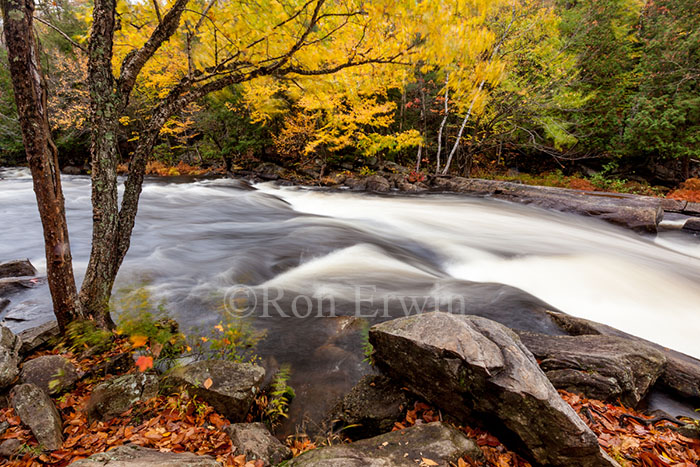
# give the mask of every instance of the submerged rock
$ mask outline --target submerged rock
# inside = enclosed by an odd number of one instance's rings
[[[105,466],[124,467],[220,467],[222,464],[218,462],[210,456],[199,456],[192,453],[184,453],[162,452],[156,450],[134,445],[123,445],[102,453],[95,454],[89,457],[70,464],[75,467],[101,467]]]
[[[418,465],[430,465],[445,466],[454,465],[463,455],[479,461],[482,454],[476,443],[454,428],[440,422],[434,422],[415,426],[352,443],[320,448],[307,452],[291,460],[287,465],[293,467],[414,467]]]
[[[224,429],[230,438],[237,454],[245,454],[247,460],[258,460],[262,461],[264,466],[275,465],[293,456],[291,450],[272,435],[265,425],[261,423],[237,423],[228,426]]]
[[[44,391],[32,384],[21,384],[14,387],[11,392],[11,404],[22,423],[29,427],[42,448],[49,450],[56,450],[61,448],[63,441],[61,418],[52,401]]]
[[[70,361],[59,355],[46,355],[24,362],[20,378],[22,383],[32,383],[48,394],[57,394],[71,388],[79,378],[78,370]]]
[[[385,178],[379,175],[372,175],[366,178],[366,188],[368,191],[381,192],[386,192],[391,189],[391,185],[389,181]]]
[[[154,375],[143,373],[135,373],[109,379],[95,387],[88,403],[86,410],[89,418],[101,420],[109,419],[126,411],[131,408],[133,404],[141,400],[147,400],[157,395],[158,389],[158,378]]]
[[[210,404],[220,413],[233,422],[243,421],[249,410],[258,392],[265,375],[265,371],[262,367],[248,363],[238,363],[221,360],[206,360],[189,364],[182,367],[175,368],[163,381],[164,386],[185,388],[192,395]],[[205,387],[205,383],[211,378],[211,384]]]
[[[4,326],[0,325],[0,389],[4,388],[11,384],[19,374],[19,370],[18,366],[20,362],[19,352],[22,344],[21,339],[14,335],[9,329]]]
[[[331,411],[329,418],[334,424],[334,428],[343,428],[343,433],[353,439],[366,438],[391,431],[396,421],[400,420],[408,404],[408,399],[405,393],[390,379],[382,375],[369,375],[362,378],[344,398],[339,401]]]
[[[505,431],[525,454],[541,464],[563,466],[604,466],[617,465],[600,448],[596,436],[560,396],[539,367],[534,357],[514,332],[495,322],[484,318],[433,312],[389,321],[370,328],[370,341],[374,347],[374,357],[376,364],[393,378],[406,384],[408,388],[456,418],[467,421],[478,419],[499,432]]]
[[[628,406],[636,406],[660,376],[666,363],[666,359],[662,353],[651,347],[621,337],[598,335],[572,336],[553,336],[524,332],[519,332],[521,340],[540,362],[540,366],[555,387],[577,393],[582,393],[590,398],[615,402],[619,401]]]

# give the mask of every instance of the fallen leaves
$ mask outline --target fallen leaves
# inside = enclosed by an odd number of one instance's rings
[[[153,357],[149,356],[141,356],[136,360],[135,364],[137,368],[138,368],[140,372],[144,372],[151,368],[153,368]]]

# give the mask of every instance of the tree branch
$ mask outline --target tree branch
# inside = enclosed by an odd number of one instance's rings
[[[87,53],[87,50],[83,46],[76,42],[71,38],[67,34],[57,27],[49,22],[42,19],[34,15],[35,20],[47,26],[60,34],[64,38],[72,45],[80,50],[84,53]]]

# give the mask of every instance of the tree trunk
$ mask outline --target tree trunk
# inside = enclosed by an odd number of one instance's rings
[[[445,82],[445,90],[444,111],[444,115],[439,128],[438,135],[437,144],[438,146],[436,158],[436,176],[440,171],[441,160],[442,142],[442,138],[445,126],[448,119],[449,113],[449,77],[450,73],[447,71]]]
[[[97,324],[104,327],[112,327],[112,322],[109,316],[109,299],[114,281],[115,246],[118,222],[118,202],[116,166],[118,161],[117,144],[117,135],[120,106],[120,101],[115,88],[116,84],[112,72],[112,51],[115,22],[115,0],[96,0],[93,12],[93,22],[89,45],[88,77],[91,105],[91,163],[93,219],[92,248],[86,274],[80,292],[81,303]]]
[[[78,301],[73,269],[56,148],[51,138],[46,101],[46,88],[39,62],[33,29],[34,0],[1,0],[5,39],[8,51],[8,58],[25,150],[32,175],[34,188],[44,234],[47,276],[55,314],[61,330],[65,331],[67,325],[75,319],[83,318],[82,310]]]

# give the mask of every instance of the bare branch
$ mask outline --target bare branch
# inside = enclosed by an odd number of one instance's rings
[[[34,15],[34,19],[43,24],[47,26],[57,32],[68,41],[72,45],[80,50],[84,53],[87,53],[87,50],[81,45],[68,36],[67,34],[57,27],[49,22],[42,19]]]

